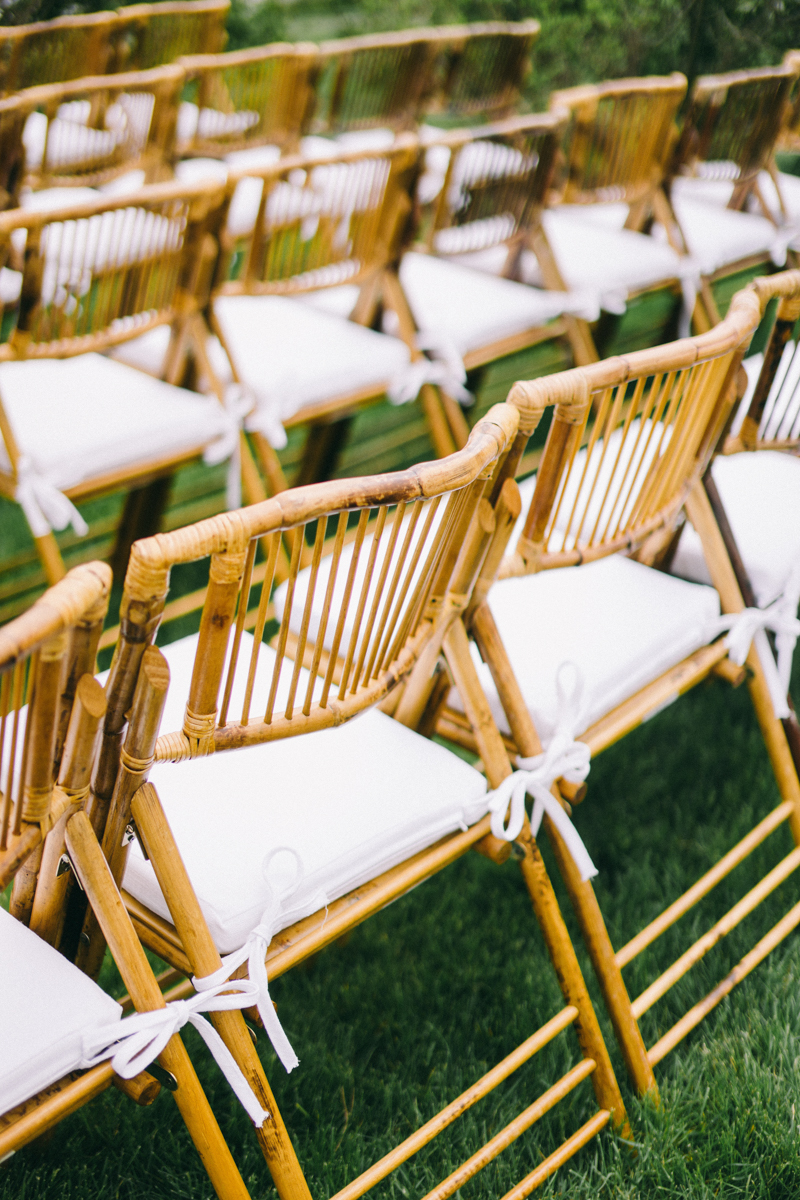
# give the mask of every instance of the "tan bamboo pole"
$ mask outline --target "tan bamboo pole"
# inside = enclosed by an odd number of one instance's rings
[[[567,1004],[577,1006],[580,1015],[576,1022],[576,1030],[584,1056],[595,1061],[597,1068],[592,1077],[598,1104],[612,1113],[614,1124],[623,1129],[624,1136],[630,1136],[624,1105],[597,1019],[549,877],[526,818],[522,832],[516,842],[523,852],[520,865],[549,954],[554,966]],[[506,750],[481,687],[470,653],[468,636],[461,621],[457,621],[450,629],[444,644],[446,659],[473,729],[490,787],[496,788],[511,772]]]
[[[0,1161],[42,1135],[66,1117],[81,1107],[110,1086],[115,1077],[109,1061],[93,1068],[51,1095],[10,1125],[0,1130]]]
[[[65,851],[65,835],[67,820],[86,802],[100,728],[106,709],[105,692],[91,674],[85,674],[77,684],[59,775],[59,786],[73,801],[50,831],[45,841],[30,923],[30,928],[51,945],[58,945],[63,926],[70,876],[69,872],[57,873],[60,860]]]
[[[133,816],[194,975],[201,978],[220,969],[221,959],[212,938],[154,787],[146,782],[137,791],[132,802]],[[281,1200],[310,1200],[310,1192],[274,1097],[240,1011],[210,1013],[212,1021],[234,1057],[262,1107],[269,1114],[262,1127],[256,1132]]]
[[[71,633],[61,700],[61,711],[56,738],[55,759],[56,766],[60,767],[74,700],[79,682],[85,674],[94,675],[98,647],[108,606],[110,583],[109,579],[107,590],[97,601],[73,626]]]
[[[144,651],[125,740],[120,753],[121,763],[114,790],[102,842],[102,849],[117,885],[121,883],[127,856],[125,833],[130,820],[130,805],[134,793],[146,777],[152,763],[158,730],[169,684],[169,671],[165,658],[155,646],[148,646]],[[87,909],[75,962],[88,974],[94,976],[100,969],[105,947],[96,914]]]
[[[795,843],[800,845],[800,784],[783,727],[774,714],[767,684],[755,647],[751,648],[746,662],[752,673],[748,685],[781,796],[793,803],[794,809],[789,821]],[[704,556],[714,585],[719,594],[723,613],[735,613],[743,610],[744,603],[706,492],[698,480],[686,501],[686,511],[701,540]]]
[[[108,943],[126,986],[138,1011],[159,1010],[166,1005],[143,950],[131,926],[107,863],[85,813],[77,813],[67,824],[66,838],[69,854],[88,899],[100,922],[104,939]],[[179,1082],[173,1095],[217,1194],[223,1200],[249,1200],[249,1196],[179,1036],[175,1034],[159,1057],[159,1064]]]

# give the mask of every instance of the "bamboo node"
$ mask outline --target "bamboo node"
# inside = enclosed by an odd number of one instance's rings
[[[183,726],[183,735],[188,739],[190,757],[203,756],[213,752],[214,744],[214,732],[217,716],[217,709],[208,714],[196,714],[187,706]]]
[[[123,745],[120,751],[120,757],[121,765],[132,774],[137,775],[145,775],[153,765],[154,759],[152,755],[146,758],[138,758],[129,753]]]

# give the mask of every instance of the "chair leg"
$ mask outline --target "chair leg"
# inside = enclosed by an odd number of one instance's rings
[[[97,916],[129,993],[139,1011],[164,1008],[165,1002],[126,911],[86,814],[80,811],[69,822],[67,828],[67,844],[71,859],[87,896]],[[249,1194],[215,1118],[180,1037],[174,1034],[158,1061],[179,1082],[174,1097],[192,1139],[220,1200],[249,1200]]]
[[[214,973],[222,963],[210,934],[175,841],[153,785],[145,783],[136,793],[132,806],[137,830],[144,843],[194,974],[199,977]],[[310,1192],[284,1123],[240,1011],[210,1013],[211,1019],[263,1107],[269,1115],[257,1135],[281,1200],[310,1200]]]
[[[132,489],[127,495],[117,533],[116,541],[110,561],[115,581],[120,581],[124,578],[132,544],[141,538],[151,536],[159,531],[162,518],[168,502],[172,479],[172,475],[165,475],[142,487]]]
[[[293,486],[302,486],[331,479],[351,428],[352,418],[347,417],[333,422],[311,424],[308,430],[302,457]]]
[[[34,538],[36,549],[47,579],[48,585],[51,586],[59,581],[67,572],[54,533],[51,531],[42,536]]]

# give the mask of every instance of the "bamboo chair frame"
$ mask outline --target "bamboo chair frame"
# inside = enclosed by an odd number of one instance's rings
[[[449,458],[391,475],[321,484],[288,491],[260,505],[136,543],[126,578],[122,630],[108,684],[109,714],[122,712],[141,663],[161,652],[143,646],[153,638],[166,596],[171,565],[211,554],[210,577],[184,728],[155,737],[156,722],[144,730],[132,719],[125,741],[126,754],[158,761],[236,749],[335,725],[376,704],[389,713],[405,682],[421,667],[425,676],[442,649],[442,637],[466,599],[466,589],[488,541],[485,492],[514,439],[518,415],[507,406],[496,406],[473,430],[467,447]],[[363,1195],[568,1025],[575,1024],[584,1060],[430,1194],[444,1200],[583,1079],[591,1074],[600,1111],[509,1194],[522,1197],[528,1194],[611,1120],[627,1131],[623,1105],[572,947],[535,842],[529,836],[521,865],[548,950],[555,963],[567,1006],[456,1101],[337,1194],[343,1199]],[[125,852],[119,834],[131,817],[154,865],[175,921],[174,927],[125,894],[125,899],[140,938],[183,974],[216,969],[220,961],[153,787],[141,768],[132,776],[124,765],[119,771],[102,841],[116,878],[122,878]],[[453,834],[330,905],[324,923],[316,916],[301,921],[273,937],[266,959],[271,976],[279,976],[472,848],[484,848],[490,826],[488,816],[464,833]],[[269,708],[264,717],[251,711],[250,695],[277,557],[287,536],[293,545],[286,608],[279,633]],[[262,1146],[281,1198],[307,1196],[309,1191],[277,1109],[270,1104],[276,1125],[262,1132]],[[329,654],[309,638],[309,615],[322,554],[328,550],[334,564],[326,589],[326,613],[338,623],[334,647]],[[229,1023],[223,1035],[258,1095],[270,1092],[250,1042]],[[304,602],[301,632],[289,630],[302,542],[313,535],[312,580]],[[263,587],[250,663],[238,659],[249,592],[258,578]],[[330,604],[334,579],[346,541],[353,546],[346,593],[335,617]],[[120,754],[116,722],[107,723],[98,779]],[[241,714],[230,703],[234,675],[241,668],[250,679]],[[293,679],[288,702],[272,703],[281,671]],[[510,773],[506,754],[488,767],[490,784]],[[364,584],[352,585],[358,555],[369,558]],[[310,666],[312,685],[298,686],[300,662]],[[378,544],[390,548],[391,560],[376,566]],[[254,564],[259,541],[267,553],[262,573]],[[85,928],[96,955],[98,939],[91,925]],[[325,680],[322,694],[313,693],[313,679]],[[347,618],[355,613],[353,632],[343,633]],[[191,987],[187,982],[168,994],[185,995]],[[337,675],[338,653],[344,655],[344,673]]]
[[[481,115],[496,120],[512,116],[516,110],[531,67],[531,52],[542,27],[536,19],[515,22],[492,21],[458,26],[440,26],[430,31],[441,48],[434,66],[435,89],[425,104],[426,113],[471,120]]]
[[[659,563],[668,548],[683,507],[702,538],[708,567],[725,613],[741,612],[745,603],[701,479],[736,398],[735,376],[752,335],[770,298],[798,295],[800,273],[788,272],[753,284],[735,297],[724,321],[707,334],[525,384],[516,384],[509,399],[521,409],[520,433],[503,469],[507,480],[495,490],[497,519],[506,539],[487,560],[464,614],[464,624],[488,664],[512,733],[505,745],[525,758],[542,748],[490,609],[493,580],[589,562],[614,552],[626,552],[645,564]],[[595,755],[714,671],[733,682],[747,681],[782,802],[699,880],[625,946],[614,952],[590,883],[581,882],[572,859],[552,826],[547,829],[575,909],[630,1076],[641,1094],[656,1089],[653,1069],[800,921],[800,905],[796,905],[717,986],[646,1050],[637,1020],[800,864],[797,848],[632,1002],[620,971],[691,908],[784,821],[800,844],[800,783],[784,729],[774,715],[763,670],[754,648],[750,650],[745,671],[729,661],[724,638],[709,643],[598,720],[581,737]],[[521,504],[512,476],[523,452],[529,426],[552,404],[554,413],[533,496],[516,550],[503,554]],[[561,526],[557,520],[568,477],[575,467],[578,447],[588,439],[587,465],[595,446],[602,460],[612,429],[622,433],[610,482],[600,482],[600,516],[587,515],[598,476],[596,459]],[[478,729],[456,711],[443,707],[437,729],[462,745],[481,748]],[[624,457],[623,443],[638,445],[658,431],[659,445],[651,461]],[[662,437],[655,422],[673,427],[670,439]]]
[[[96,562],[77,567],[39,599],[27,613],[0,630],[0,756],[5,762],[0,839],[0,888],[13,881],[10,912],[51,945],[60,946],[70,875],[58,871],[61,858],[67,854],[104,931],[138,1011],[161,1008],[165,1002],[123,906],[85,812],[98,735],[106,709],[105,694],[93,677],[97,645],[110,595],[111,573],[107,564]],[[113,1084],[142,1106],[154,1102],[161,1085],[149,1071],[127,1080],[115,1075],[110,1059],[90,1069],[71,1073],[0,1117],[0,1160],[20,1149]],[[153,1072],[177,1088],[175,1099],[219,1197],[247,1200],[246,1190],[178,1035],[171,1039]],[[20,762],[18,787],[13,786],[14,762]],[[28,704],[23,733],[20,719],[22,704]]]
[[[19,302],[2,310],[12,327],[6,341],[0,344],[0,362],[28,358],[66,358],[92,351],[102,351],[136,337],[160,325],[171,325],[172,335],[165,373],[166,382],[178,383],[188,345],[201,359],[205,352],[205,335],[199,336],[198,296],[207,284],[218,249],[208,230],[209,222],[222,203],[223,191],[218,185],[164,183],[140,190],[135,196],[108,197],[47,212],[16,210],[0,215],[0,262],[23,267]],[[71,499],[87,499],[137,482],[143,484],[200,457],[204,446],[199,446],[86,479],[64,492]],[[15,498],[19,452],[0,397],[0,430],[13,471],[0,473],[0,494]],[[34,539],[48,579],[54,583],[65,571],[53,531]],[[242,435],[243,475],[248,493],[255,498],[265,494]],[[131,251],[115,254],[112,239],[105,254],[99,238],[105,221],[117,237],[129,236]],[[24,262],[17,264],[14,234],[25,233]],[[64,232],[81,220],[87,221],[85,239]],[[91,254],[90,221],[99,222],[96,257]],[[54,239],[55,257],[47,255],[48,238]]]
[[[28,113],[24,100],[19,95],[0,99],[0,209],[18,207],[19,192],[24,180],[26,163],[23,136]]]
[[[555,291],[568,291],[540,219],[549,199],[567,119],[566,111],[557,109],[548,113],[513,118],[481,127],[444,133],[430,145],[449,147],[450,158],[443,184],[429,211],[418,213],[417,222],[426,250],[446,258],[445,240],[449,231],[467,233],[474,222],[472,243],[464,249],[480,249],[505,244],[509,253],[501,276],[519,282],[521,254],[527,249],[535,252],[547,289]],[[598,356],[587,322],[570,315],[565,315],[544,326],[538,326],[469,352],[463,359],[468,371],[552,337],[568,336],[576,363],[596,362]],[[459,156],[476,143],[491,143],[499,147],[495,154],[486,156],[482,174],[468,168],[464,180],[459,179]],[[407,302],[398,297],[394,302],[403,323],[407,323]],[[451,198],[457,186],[459,194],[457,207]]]
[[[787,428],[786,423],[794,396],[786,380],[780,387],[768,413],[767,402],[781,362],[785,348],[793,339],[797,351],[798,337],[797,322],[800,317],[800,296],[782,295],[778,300],[775,317],[764,352],[764,361],[746,414],[737,435],[728,435],[722,443],[721,452],[725,454],[766,449],[771,450],[786,450],[796,452],[800,449],[800,423],[796,418]]]
[[[182,56],[204,54],[216,54],[223,50],[227,38],[225,24],[230,7],[230,0],[162,0],[162,2],[130,5],[117,11],[118,26],[115,32],[116,54],[114,71],[144,70],[174,62]]]
[[[33,189],[70,185],[97,186],[131,170],[144,170],[146,184],[171,178],[178,102],[184,82],[184,73],[178,65],[169,65],[148,71],[84,78],[66,83],[29,89],[14,99],[29,113],[39,111],[49,119],[41,163],[25,171],[25,183]],[[86,122],[76,122],[76,135],[83,129],[106,130],[106,113],[121,106],[128,109],[125,130],[108,151],[86,156],[81,160],[68,150],[61,161],[47,162],[50,136],[61,105],[88,102],[89,110]],[[71,124],[62,118],[59,123],[62,133]],[[136,98],[140,98],[140,113],[136,112]],[[153,98],[147,113],[148,98]]]
[[[81,75],[98,75],[114,69],[112,42],[119,20],[116,13],[92,13],[56,18],[52,20],[0,29],[0,94],[8,95],[28,87],[73,79]]]
[[[751,195],[756,199],[764,216],[776,224],[776,217],[765,200],[758,183],[758,173],[764,169],[771,172],[780,203],[782,216],[786,219],[786,211],[773,161],[775,145],[787,120],[791,96],[800,72],[800,62],[785,61],[781,66],[761,68],[700,77],[695,81],[680,140],[676,152],[676,170],[684,174],[697,174],[703,163],[709,171],[709,163],[720,162],[734,165],[733,190],[727,208],[743,211]]]
[[[178,63],[184,70],[189,88],[194,91],[199,112],[198,128],[190,140],[178,142],[178,155],[221,157],[229,152],[267,144],[278,144],[285,153],[296,153],[313,98],[317,51],[314,45],[292,45],[277,43],[267,46],[215,55],[198,55],[181,58]],[[250,125],[202,129],[204,110],[214,114],[250,116]]]
[[[361,294],[349,319],[367,327],[374,321],[389,266],[399,259],[412,206],[411,197],[419,168],[419,145],[412,135],[403,135],[389,149],[344,151],[333,160],[291,156],[270,167],[231,172],[226,191],[230,199],[241,179],[263,179],[263,190],[253,232],[239,239],[226,232],[223,212],[218,236],[222,247],[214,283],[210,323],[226,350],[234,376],[238,380],[235,358],[225,345],[225,335],[213,315],[213,298],[229,295],[294,295],[344,283],[359,285]],[[380,397],[373,387],[304,407],[285,421],[287,427],[324,422],[343,417]],[[419,394],[437,454],[449,454],[456,446],[437,388],[426,383]],[[275,453],[264,434],[251,434],[269,490],[274,493],[287,486]],[[333,169],[341,176],[331,184],[329,197],[316,183],[318,169],[330,180]],[[414,345],[413,331],[401,330],[414,358],[422,357]],[[315,221],[310,238],[306,222]]]

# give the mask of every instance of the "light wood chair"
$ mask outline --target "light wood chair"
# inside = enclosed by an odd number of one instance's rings
[[[98,187],[134,171],[131,188],[171,178],[175,151],[175,136],[178,104],[185,77],[181,67],[173,65],[142,72],[87,78],[26,90],[14,98],[28,113],[23,137],[26,155],[24,184],[35,191],[66,186]]]
[[[624,314],[628,301],[663,287],[683,294],[683,326],[688,333],[691,318],[700,329],[708,328],[711,322],[702,305],[694,303],[701,272],[688,255],[664,189],[664,179],[675,137],[675,118],[686,91],[687,81],[679,72],[668,76],[618,80],[553,92],[549,102],[551,111],[568,110],[571,120],[564,143],[563,175],[558,202],[543,214],[543,225],[566,286],[593,295],[595,313]],[[667,233],[663,241],[648,235],[654,218]]]
[[[482,116],[497,120],[512,116],[516,111],[531,68],[531,53],[541,27],[536,19],[515,22],[486,22],[457,26],[440,26],[428,32],[441,49],[434,61],[434,90],[425,103],[425,115],[472,121]]]
[[[237,432],[239,418],[225,408],[224,397],[202,396],[177,387],[186,350],[195,334],[194,314],[203,277],[211,272],[217,247],[207,225],[223,198],[219,188],[169,183],[142,189],[133,197],[109,197],[48,212],[13,211],[0,215],[0,260],[3,264],[5,340],[0,344],[0,429],[3,433],[0,492],[21,504],[49,579],[54,582],[65,570],[53,531],[71,524],[82,534],[87,528],[72,502],[117,489],[146,486],[200,456],[216,461],[241,451],[246,473],[249,451]],[[101,354],[160,327],[170,330],[170,349],[162,382]],[[254,464],[248,476],[257,496],[263,493]]]
[[[10,912],[0,910],[3,973],[1,1038],[4,1069],[0,1102],[0,1161],[16,1152],[113,1084],[140,1104],[151,1104],[161,1087],[151,1072],[127,1070],[118,1057],[120,1040],[131,1029],[120,1023],[121,1006],[57,950],[63,927],[69,874],[59,870],[62,861],[70,864],[100,921],[136,1008],[145,1013],[165,1009],[165,1002],[128,917],[85,812],[99,729],[106,711],[105,694],[93,676],[96,648],[110,594],[111,572],[105,563],[96,562],[75,568],[24,615],[0,630],[0,771],[3,781],[0,839],[0,888],[13,881]],[[154,1070],[174,1091],[175,1099],[218,1196],[246,1200],[248,1194],[178,1034],[166,1039]]]
[[[313,45],[294,46],[278,43],[262,47],[216,55],[197,55],[179,60],[187,79],[186,96],[179,110],[177,151],[182,156],[221,158],[228,154],[265,146],[275,146],[283,153],[297,152],[312,101],[317,52]]]
[[[116,879],[124,879],[126,904],[144,942],[204,988],[213,976],[226,977],[249,956],[251,976],[261,980],[261,1017],[284,1064],[290,1069],[295,1058],[270,1004],[262,962],[274,979],[469,850],[489,843],[487,780],[454,755],[414,732],[402,708],[410,696],[403,686],[420,664],[425,679],[489,540],[484,493],[515,437],[517,413],[498,405],[473,430],[467,447],[451,457],[392,475],[333,482],[288,491],[260,505],[135,544],[122,600],[122,633],[107,686],[109,713],[97,775],[107,795],[121,744],[117,730],[137,676],[157,668],[164,676],[147,712],[137,709],[129,725],[102,841]],[[592,1077],[599,1110],[519,1184],[514,1194],[525,1196],[610,1121],[625,1129],[623,1106],[569,939],[536,843],[527,838],[521,868],[567,1005],[459,1098],[344,1188],[340,1195],[360,1196],[391,1173],[562,1030],[574,1024],[583,1055],[566,1075],[440,1184],[435,1193],[450,1196],[582,1079]],[[172,565],[210,555],[210,578],[200,634],[158,650],[150,646],[165,599]],[[274,1122],[259,1135],[280,1197],[309,1194],[260,1065],[237,1014],[224,1037],[248,1078],[261,1088]],[[270,648],[262,642],[277,561],[287,540],[292,545],[289,577],[273,596],[281,627]],[[242,820],[239,850],[230,860],[221,840],[228,835],[206,811],[231,789],[230,830]],[[220,907],[205,862],[218,877],[221,861],[229,861],[241,885]],[[488,784],[495,786],[512,773],[506,756],[487,765]],[[84,962],[90,968],[103,944],[90,918]],[[250,594],[261,587],[254,636],[245,630]],[[121,834],[132,818],[149,862],[135,842],[121,846]],[[196,802],[187,827],[180,789],[188,782]],[[302,546],[314,543],[312,563],[302,568]],[[307,783],[326,778],[326,795]],[[287,860],[294,882],[278,877]],[[189,995],[189,983],[169,995]]]
[[[0,99],[0,209],[17,207],[19,202],[19,192],[24,180],[25,164],[24,131],[28,114],[24,102],[17,96]]]
[[[227,37],[225,26],[231,0],[164,0],[158,3],[129,5],[118,10],[115,34],[115,52],[114,71],[145,70],[175,61],[182,56],[204,54],[216,54],[223,50]]]
[[[695,81],[672,168],[670,195],[674,213],[690,254],[697,260],[703,271],[703,292],[708,310],[718,320],[711,288],[729,276],[756,272],[764,265],[785,265],[787,250],[796,234],[789,221],[800,216],[800,190],[790,176],[779,175],[774,165],[774,149],[787,115],[791,93],[796,84],[800,64],[785,63],[782,67],[755,69],[699,78]]]
[[[272,167],[232,172],[227,185],[231,204],[220,237],[223,247],[213,292],[212,325],[227,353],[234,379],[255,396],[257,416],[249,423],[269,489],[274,492],[286,485],[274,451],[284,437],[281,426],[310,426],[299,482],[323,478],[330,472],[342,418],[408,380],[411,389],[397,398],[412,400],[419,393],[436,451],[443,455],[455,447],[437,390],[425,381],[433,367],[413,343],[371,329],[381,298],[384,269],[399,257],[412,205],[411,197],[419,163],[418,142],[407,134],[386,150],[340,152],[335,159],[286,158]]]
[[[655,1088],[653,1069],[800,921],[800,905],[795,905],[713,990],[646,1049],[637,1023],[659,999],[800,865],[800,849],[796,848],[631,1002],[620,973],[689,911],[775,830],[787,823],[796,844],[800,841],[800,784],[784,730],[773,708],[770,663],[746,637],[738,649],[717,631],[735,623],[745,605],[701,479],[737,394],[734,379],[769,296],[796,293],[800,278],[789,272],[737,294],[724,321],[707,334],[513,387],[510,400],[521,409],[520,434],[494,490],[496,521],[511,549],[491,552],[461,619],[481,652],[479,670],[489,711],[500,725],[509,751],[527,761],[560,736],[576,737],[596,755],[714,671],[734,682],[745,676],[776,779],[781,802],[703,876],[617,952],[613,949],[589,881],[582,879],[557,830],[548,829],[632,1079],[641,1093]],[[699,534],[714,589],[674,578],[649,566],[662,560],[684,507]],[[481,752],[480,721],[467,696],[440,692],[439,732]],[[518,491],[513,476],[531,426],[551,411],[549,434],[536,477]],[[582,695],[566,735],[558,702],[559,670],[570,659],[582,677]]]
[[[83,75],[99,75],[113,69],[113,38],[118,26],[118,16],[114,13],[101,12],[63,17],[31,24],[0,28],[0,93],[7,95],[29,87],[73,79]]]

